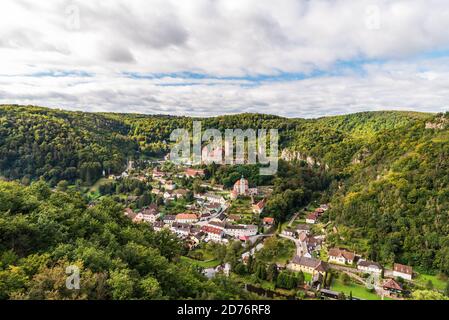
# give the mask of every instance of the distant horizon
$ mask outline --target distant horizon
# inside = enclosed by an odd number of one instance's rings
[[[425,115],[436,115],[440,113],[445,113],[445,111],[435,112],[428,112],[409,110],[382,109],[378,110],[371,110],[352,112],[344,113],[340,114],[326,115],[314,117],[308,117],[294,116],[290,117],[278,115],[274,113],[249,112],[231,113],[224,113],[211,116],[195,116],[158,113],[147,113],[129,112],[107,111],[89,111],[67,108],[56,107],[36,105],[25,105],[13,103],[7,104],[1,103],[0,107],[15,107],[13,106],[22,107],[39,108],[60,111],[89,113],[92,114],[114,114],[118,115],[122,114],[127,115],[154,116],[182,117],[191,118],[205,118],[203,119],[214,118],[224,116],[231,116],[249,114],[270,116],[288,119],[297,119],[312,120],[317,119],[352,115],[366,113],[380,113],[384,112],[391,113],[413,113]]]

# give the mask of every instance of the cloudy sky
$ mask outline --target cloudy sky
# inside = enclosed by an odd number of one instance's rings
[[[115,0],[65,1],[1,0],[0,5],[0,104],[31,104],[75,110],[153,113],[206,116],[228,113],[252,112],[269,113],[292,117],[313,117],[371,110],[410,110],[439,112],[449,110],[449,0],[233,0]]]

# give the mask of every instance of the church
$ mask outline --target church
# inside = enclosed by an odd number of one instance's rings
[[[249,186],[247,178],[246,180],[242,175],[241,179],[237,180],[235,183],[231,192],[231,199],[235,199],[239,196],[248,196],[249,194]]]

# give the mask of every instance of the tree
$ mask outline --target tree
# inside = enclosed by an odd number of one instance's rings
[[[134,279],[132,278],[130,270],[126,269],[124,269],[117,271],[111,271],[110,278],[106,281],[111,290],[112,299],[117,300],[126,300],[131,299],[134,295],[135,286],[136,284]],[[143,284],[143,289],[146,290],[148,289],[148,286],[154,286],[154,283],[148,284],[152,280],[148,280],[150,281]]]
[[[445,288],[444,293],[446,296],[449,296],[449,281],[447,281]]]
[[[258,262],[256,265],[255,270],[255,274],[258,279],[263,280],[267,279],[267,273],[265,264]]]
[[[188,203],[193,202],[194,200],[194,195],[192,191],[188,190],[186,194],[186,197],[185,198]]]
[[[69,185],[68,181],[64,180],[62,180],[58,182],[56,188],[59,191],[63,192],[67,191],[68,185]]]
[[[268,267],[267,272],[267,280],[274,282],[276,282],[278,275],[279,274],[277,266],[275,263],[271,263]]]
[[[413,292],[412,293],[412,299],[417,300],[449,300],[449,298],[440,293],[436,292],[437,291],[421,290],[417,290]]]
[[[7,270],[0,270],[0,300],[5,300],[11,298],[12,296],[22,292],[25,290],[25,287],[28,282],[28,278],[22,268],[13,266],[9,266]]]
[[[350,282],[350,278],[346,273],[342,273],[341,276],[341,280],[344,285],[348,285]]]
[[[142,296],[143,298],[148,300],[161,298],[161,290],[159,282],[153,277],[151,276],[146,276],[140,283],[140,289],[143,291]]]
[[[236,274],[243,275],[247,273],[247,269],[245,265],[242,263],[237,263],[233,270]]]

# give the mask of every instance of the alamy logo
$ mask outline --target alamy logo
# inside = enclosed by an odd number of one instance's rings
[[[265,165],[260,168],[260,175],[272,175],[276,173],[278,168],[278,129],[258,129],[257,131],[253,129],[226,129],[224,135],[224,139],[221,131],[217,129],[207,129],[202,133],[201,121],[193,121],[193,134],[191,135],[187,129],[177,129],[172,132],[169,140],[175,143],[170,152],[170,160],[178,164],[190,164],[195,165],[215,163],[220,164],[260,164]],[[267,141],[269,135],[269,145]],[[209,143],[204,146],[203,143]]]
[[[67,275],[69,275],[66,279],[66,285],[67,289],[72,290],[79,290],[80,288],[80,272],[79,267],[72,265],[67,267],[65,271]]]

